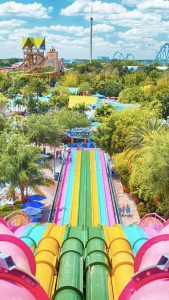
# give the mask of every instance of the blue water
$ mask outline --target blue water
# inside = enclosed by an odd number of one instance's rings
[[[109,104],[113,106],[113,108],[114,106],[116,111],[128,108],[137,108],[140,106],[136,104],[118,103],[120,102],[108,101],[104,100],[106,101],[98,102],[95,104],[91,105],[91,109],[95,109],[96,107],[100,107],[104,104]]]

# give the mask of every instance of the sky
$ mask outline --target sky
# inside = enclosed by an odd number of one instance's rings
[[[22,49],[21,45],[22,37],[29,36],[37,37],[42,36],[46,38],[46,47],[48,51],[53,46],[58,50],[60,58],[89,58],[89,31],[90,33],[89,23],[91,7],[91,0],[22,0],[8,1],[0,0],[0,58],[18,57],[22,57]],[[169,32],[169,0],[118,0],[114,1],[106,0],[93,0],[92,2],[94,23],[93,28],[93,58],[97,58],[97,56],[109,56],[111,59],[116,51],[123,52],[124,56],[130,53],[137,59],[151,59],[155,58],[157,52],[164,43],[168,42]]]

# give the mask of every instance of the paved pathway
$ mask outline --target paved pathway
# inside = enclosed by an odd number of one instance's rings
[[[118,203],[121,208],[124,206],[129,205],[131,211],[131,215],[129,216],[125,215],[127,214],[122,215],[122,221],[125,226],[127,226],[131,224],[135,224],[139,223],[140,219],[137,209],[137,207],[133,199],[128,194],[123,191],[123,187],[121,181],[119,177],[115,175],[114,177],[113,175],[113,180],[116,193]]]
[[[54,195],[56,189],[57,181],[54,180],[54,178],[53,169],[52,171],[48,169],[43,169],[45,170],[42,170],[43,175],[47,178],[51,180],[53,180],[53,184],[52,184],[49,186],[38,186],[38,188],[46,197],[45,204],[45,208],[43,212],[42,213],[42,217],[39,221],[42,223],[46,222],[48,221],[48,217],[52,206]],[[57,159],[55,172],[60,172],[61,165]]]

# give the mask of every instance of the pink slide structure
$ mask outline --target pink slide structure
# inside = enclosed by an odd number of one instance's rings
[[[113,204],[111,195],[110,190],[110,188],[108,180],[106,168],[106,164],[104,154],[104,152],[100,150],[99,149],[99,153],[101,165],[102,175],[104,186],[104,190],[106,202],[107,213],[108,219],[108,223],[110,227],[116,223],[114,210],[113,209]]]
[[[152,238],[145,242],[138,252],[135,259],[134,266],[135,275],[132,278],[132,279],[124,289],[121,294],[119,300],[140,300],[144,299],[155,300],[168,300],[169,298],[169,244],[169,223],[167,222],[163,229],[162,229],[158,235]]]
[[[162,229],[163,228],[166,221],[158,215],[155,213],[151,213],[147,214],[141,219],[139,224],[140,226],[144,231],[148,237],[149,238],[156,236]]]
[[[4,222],[5,221],[0,220],[0,300],[14,300],[18,299],[31,300],[42,299],[47,300],[49,299],[44,290],[39,283],[35,278],[35,271],[36,267],[34,255],[28,246],[22,241],[16,237],[14,235],[8,228]]]
[[[64,204],[66,198],[66,194],[67,188],[66,190],[69,175],[70,171],[71,161],[71,157],[70,159],[71,154],[68,153],[67,160],[66,158],[66,163],[65,167],[62,181],[60,189],[59,198],[57,204],[56,212],[54,218],[54,223],[58,225],[61,225],[62,223],[63,212]]]

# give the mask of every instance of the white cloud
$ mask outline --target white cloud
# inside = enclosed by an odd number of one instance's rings
[[[157,0],[149,1],[151,0],[147,0],[143,1],[139,3],[138,2],[137,8],[138,6],[138,9],[146,10],[147,9],[168,9],[169,11],[169,1],[163,0]]]
[[[7,28],[12,28],[13,30],[13,28],[22,26],[26,24],[27,23],[23,20],[11,19],[12,20],[5,21],[1,21],[0,24],[0,28],[5,28],[9,29]]]
[[[50,7],[46,8],[40,3],[36,2],[27,4],[19,3],[18,3],[14,1],[10,1],[0,4],[0,16],[11,16],[28,17],[41,19],[42,18],[46,19],[49,18],[49,14],[52,10],[54,8]]]
[[[102,14],[113,13],[118,14],[123,13],[127,10],[122,5],[115,3],[109,3],[97,0],[92,3],[94,14]],[[91,1],[87,0],[76,0],[76,1],[66,8],[61,10],[61,15],[69,16],[81,14],[90,14],[91,8]]]

